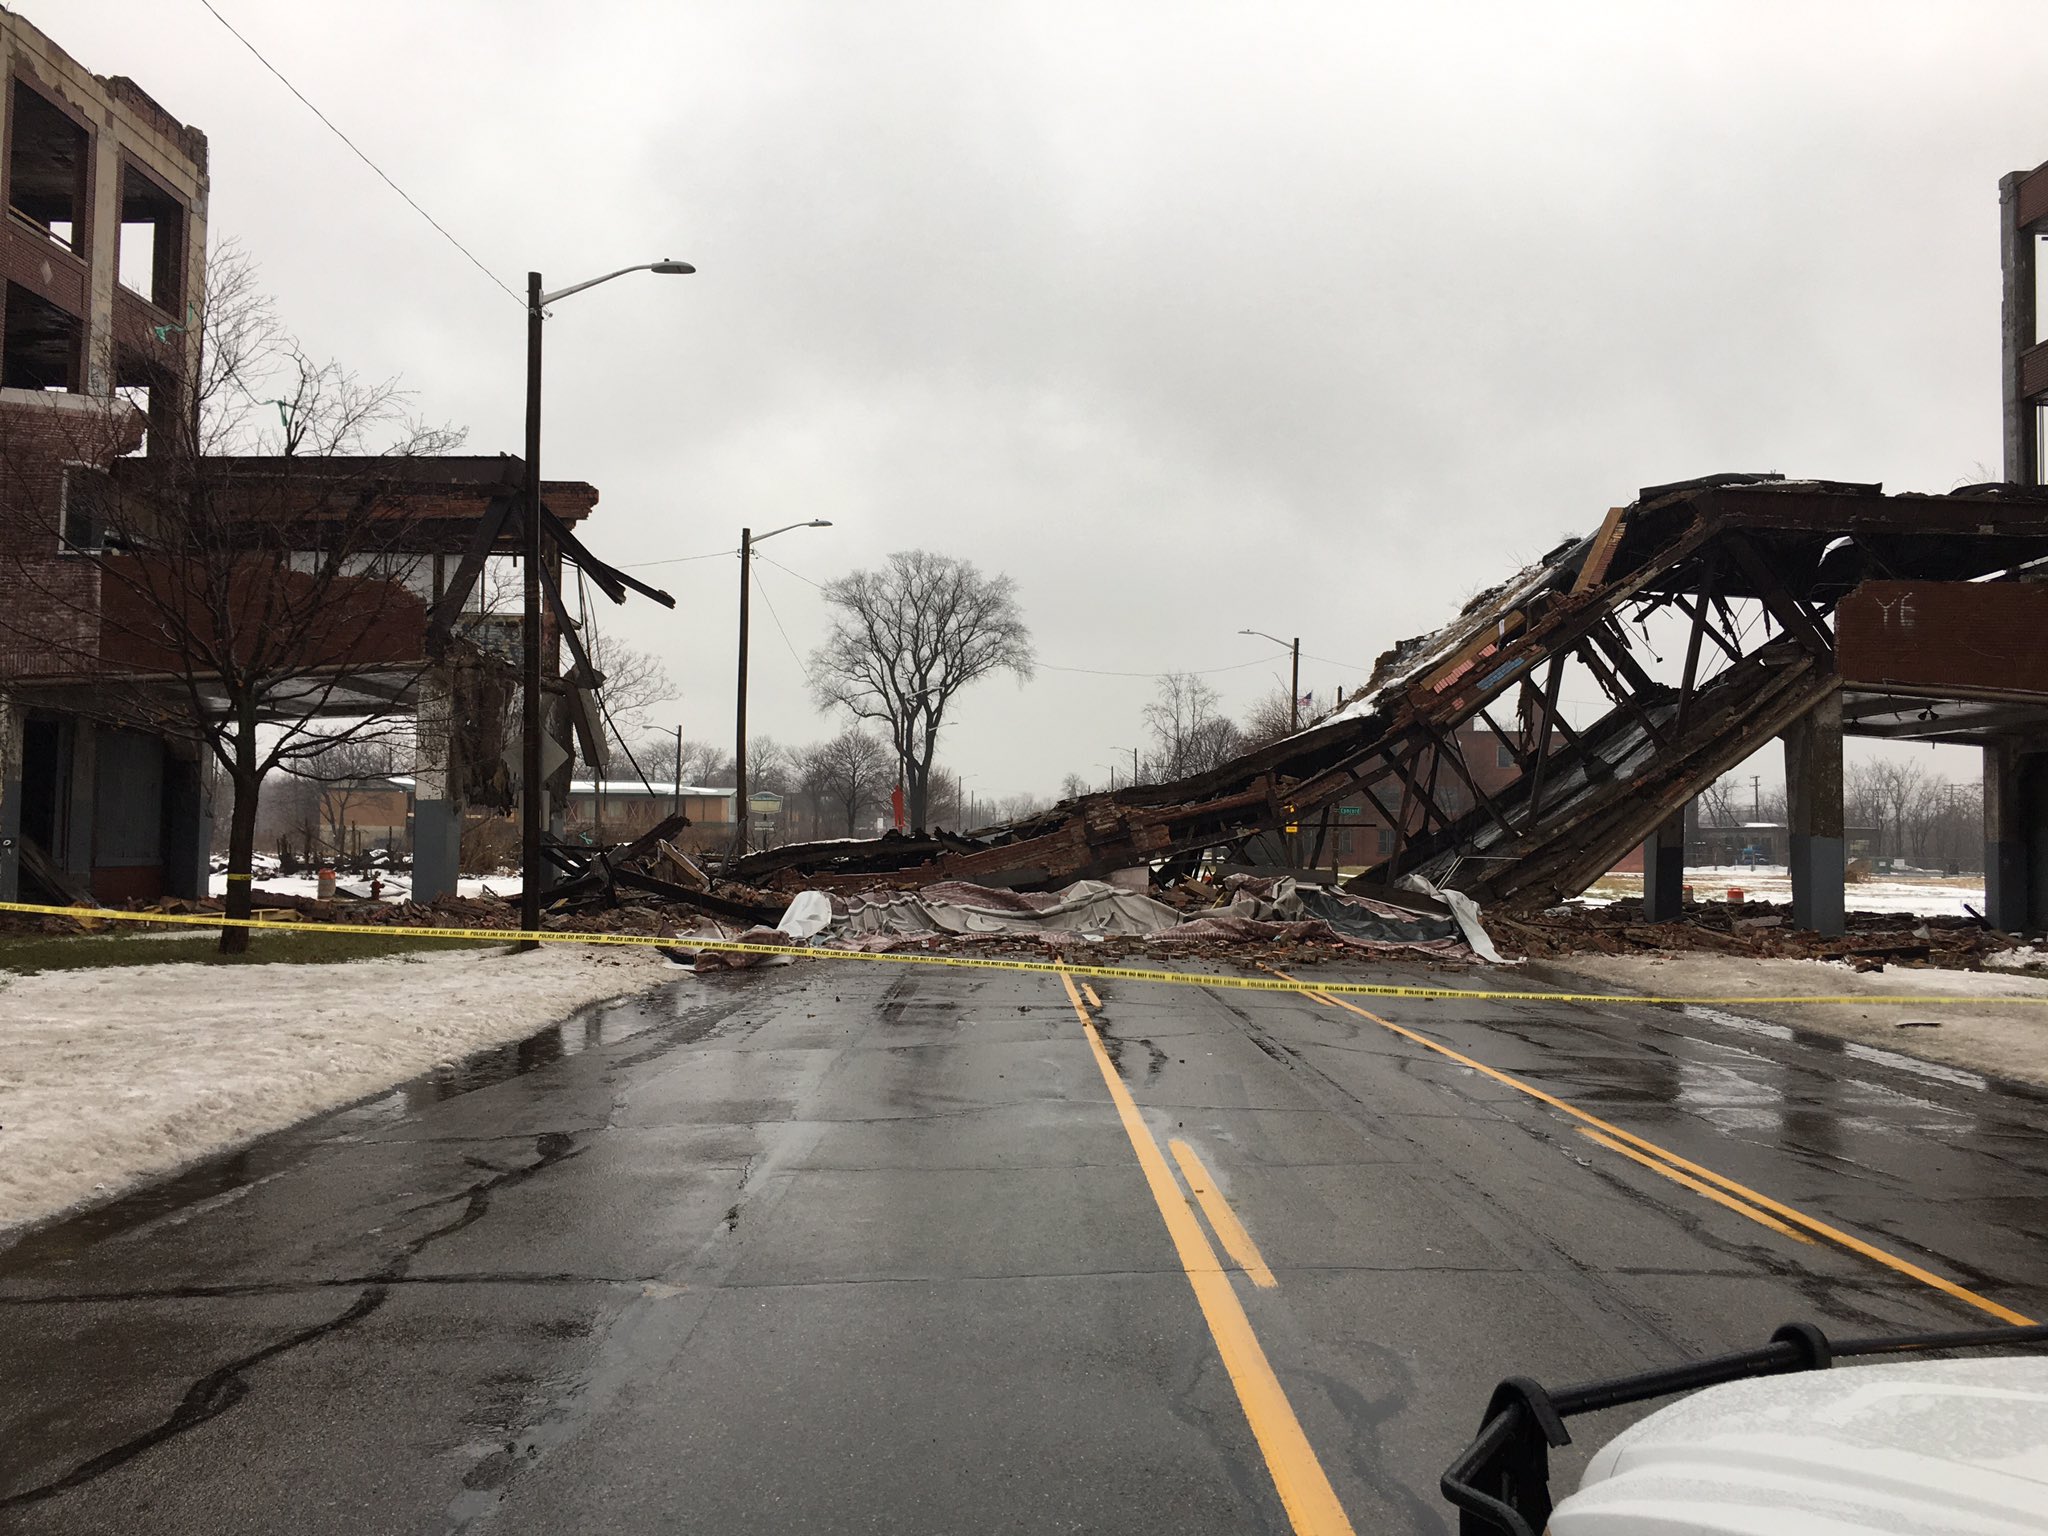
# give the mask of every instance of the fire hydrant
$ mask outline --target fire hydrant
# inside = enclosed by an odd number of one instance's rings
[[[332,900],[336,893],[336,872],[331,866],[323,865],[317,871],[317,890],[318,900]]]

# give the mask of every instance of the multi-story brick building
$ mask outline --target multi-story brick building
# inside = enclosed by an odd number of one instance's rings
[[[193,322],[206,274],[207,145],[203,133],[176,120],[129,78],[95,76],[17,14],[0,9],[0,192],[6,208],[0,240],[0,536],[13,569],[35,568],[35,579],[8,584],[9,634],[0,645],[0,688],[29,670],[48,674],[88,653],[99,597],[98,567],[73,555],[54,531],[89,515],[75,489],[80,476],[145,447],[151,430],[188,408],[174,381],[194,376],[199,339]],[[0,692],[0,898],[17,892],[25,840],[34,842],[31,865],[64,884],[110,896],[201,893],[209,833],[200,748],[188,732],[98,726],[60,686],[49,686],[34,705]]]

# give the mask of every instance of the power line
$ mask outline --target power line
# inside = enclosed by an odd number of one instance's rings
[[[672,557],[650,561],[625,563],[621,564],[622,569],[642,569],[704,560],[737,554],[737,549],[728,549],[709,553],[679,557]]]
[[[525,309],[526,300],[501,280],[372,160],[217,10],[211,0],[199,0],[200,4],[331,131],[367,166],[495,285]]]
[[[755,585],[768,609],[775,624],[808,684],[812,684],[813,680],[807,666],[796,650],[770,598],[757,570],[752,573]]]
[[[759,552],[756,547],[754,557],[783,571],[821,591],[825,590],[824,585],[776,560]]]

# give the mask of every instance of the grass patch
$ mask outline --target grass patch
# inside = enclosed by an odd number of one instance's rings
[[[0,972],[30,974],[45,971],[187,963],[224,964],[330,964],[426,951],[460,949],[494,949],[504,947],[488,941],[431,938],[399,934],[365,935],[253,931],[249,951],[236,956],[218,953],[218,929],[173,929],[147,929],[113,934],[65,936],[0,934]]]

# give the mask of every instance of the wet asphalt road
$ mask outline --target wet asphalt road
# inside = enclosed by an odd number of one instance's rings
[[[842,965],[677,983],[294,1132],[0,1251],[0,1531],[205,1532],[1288,1531],[1289,1519],[1073,1004],[1047,976]],[[1155,1142],[1188,1144],[1278,1280],[1229,1282],[1322,1470],[1358,1532],[1450,1530],[1435,1484],[1504,1374],[1564,1383],[1751,1344],[1794,1317],[1850,1334],[1990,1324],[1981,1311],[1833,1243],[1798,1241],[1610,1149],[1557,1109],[1346,1011],[1296,995],[1096,983],[1105,1049]],[[1708,1011],[1460,1001],[1365,1003],[1374,1012],[2023,1313],[2048,1311],[2048,1099],[1945,1069]],[[1562,1478],[1621,1418],[1582,1420]]]

